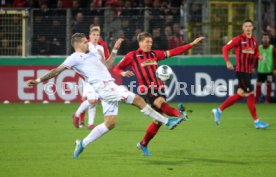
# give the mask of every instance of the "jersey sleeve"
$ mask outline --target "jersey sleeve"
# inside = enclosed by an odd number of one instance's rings
[[[163,60],[169,57],[167,55],[166,52],[167,51],[162,50],[154,50],[154,52],[156,55],[157,61]]]
[[[131,52],[127,54],[113,69],[113,72],[119,75],[128,67],[132,65],[133,57],[132,55],[134,54]]]
[[[254,58],[257,58],[257,60],[260,55],[259,47],[256,47],[255,52]],[[256,46],[259,46],[257,41],[254,42],[256,42]]]
[[[185,44],[187,45],[183,45],[179,47],[174,48],[174,49],[164,51],[158,50],[153,51],[156,53],[158,61],[161,60],[174,56],[183,54],[185,52],[191,48],[192,46],[189,44]]]
[[[225,45],[224,46],[222,49],[223,56],[225,61],[227,62],[230,61],[229,56],[229,50],[230,50],[235,47],[238,46],[239,42],[239,37],[235,37]]]
[[[69,56],[69,58],[68,56],[62,64],[63,66],[69,69],[70,69],[74,66],[76,65],[76,60],[71,56]]]

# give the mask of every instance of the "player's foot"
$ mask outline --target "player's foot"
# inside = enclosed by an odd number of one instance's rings
[[[171,131],[173,129],[185,119],[181,118],[168,118],[168,123],[167,121],[166,125]]]
[[[269,127],[269,124],[264,123],[264,122],[260,120],[257,122],[253,124],[255,124],[255,128],[258,129],[265,129]]]
[[[80,122],[79,127],[79,128],[83,128],[85,125],[85,123],[84,122]]]
[[[181,118],[185,119],[184,120],[184,121],[188,120],[188,117],[185,106],[181,103],[179,103],[178,106],[178,110],[181,114]]]
[[[214,117],[215,123],[218,125],[220,125],[220,123],[221,111],[217,108],[216,108],[212,110]]]
[[[74,113],[73,116],[73,125],[77,128],[79,128],[79,117],[77,117]]]
[[[76,140],[74,153],[73,157],[74,155],[74,159],[78,159],[78,156],[83,152],[84,148],[82,144],[82,140]]]
[[[142,144],[139,142],[137,144],[137,148],[141,150],[143,152],[144,156],[150,156],[151,154],[149,151],[147,146],[140,145]]]
[[[93,124],[89,125],[86,127],[91,130],[95,128],[97,126]]]

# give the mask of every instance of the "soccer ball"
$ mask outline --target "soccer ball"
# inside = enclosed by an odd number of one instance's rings
[[[172,67],[170,67],[167,65],[162,65],[158,67],[156,71],[156,74],[157,78],[158,78],[162,81],[164,82],[172,78],[173,74],[173,72],[171,68]]]

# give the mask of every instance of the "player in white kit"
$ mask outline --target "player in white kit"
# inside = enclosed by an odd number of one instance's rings
[[[92,129],[95,127],[94,122],[96,111],[96,105],[98,101],[98,97],[91,84],[90,84],[86,81],[83,80],[82,84],[83,90],[83,92],[82,97],[84,101],[81,104],[73,116],[73,123],[76,128],[81,128],[84,126],[84,122],[79,123],[80,119],[80,115],[87,109],[88,109],[88,126],[86,126],[90,129]],[[100,28],[96,26],[90,29],[90,42],[88,43],[89,49],[89,53],[93,53],[95,54],[97,58],[102,59],[104,63],[105,58],[104,53],[104,47],[98,44],[98,43],[100,36]]]
[[[151,118],[163,123],[170,129],[174,128],[183,121],[183,117],[175,118],[169,118],[165,117],[157,112],[148,105],[146,103],[143,98],[129,91],[123,86],[118,85],[114,83],[114,80],[109,73],[108,68],[112,67],[118,50],[120,46],[123,39],[118,39],[115,44],[109,59],[103,62],[101,59],[97,58],[94,53],[87,53],[88,49],[88,43],[87,39],[85,35],[81,33],[75,33],[71,39],[71,43],[76,52],[67,57],[63,64],[52,70],[43,76],[34,80],[28,80],[27,83],[30,86],[35,85],[39,83],[47,80],[59,74],[67,68],[72,69],[80,74],[91,84],[101,100],[102,106],[103,107],[104,121],[103,123],[98,125],[82,140],[76,140],[76,145],[74,153],[74,157],[76,160],[82,151],[91,143],[106,133],[110,130],[114,128],[116,121],[116,117],[118,113],[118,101],[123,101],[126,103],[131,104],[139,108],[141,111],[143,113]]]

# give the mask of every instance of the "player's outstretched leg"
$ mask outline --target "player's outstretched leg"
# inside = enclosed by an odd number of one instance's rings
[[[188,119],[188,117],[185,106],[181,103],[178,103],[178,111],[180,112],[181,116],[184,120],[185,121],[189,120]]]
[[[137,95],[132,95],[133,99],[133,100],[128,103],[130,103],[138,107],[141,111],[142,112],[146,115],[153,119],[158,121],[164,124],[170,129],[172,130],[173,129],[185,119],[181,118],[169,118],[165,117],[159,113],[157,112],[152,108],[148,105],[146,103],[143,99],[143,98]]]
[[[254,123],[256,129],[265,129],[269,127],[269,124],[266,123],[260,120],[258,120],[258,121]]]
[[[81,140],[76,140],[75,144],[75,148],[74,153],[73,155],[74,159],[78,159],[78,156],[82,153],[84,149],[83,145],[83,141]]]
[[[219,108],[215,108],[211,110],[213,111],[212,112],[214,116],[214,118],[216,125],[220,125],[221,111]]]
[[[137,148],[141,150],[143,152],[144,156],[150,156],[151,154],[149,151],[147,146],[143,146],[139,141],[137,144]]]

